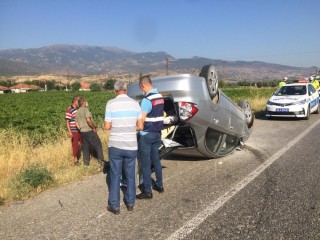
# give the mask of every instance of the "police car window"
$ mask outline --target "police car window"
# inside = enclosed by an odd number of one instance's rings
[[[284,86],[280,88],[276,93],[277,96],[286,95],[293,95],[291,94],[295,91],[294,90],[292,86]]]
[[[305,95],[306,93],[306,86],[295,86],[294,94],[291,95]]]
[[[312,94],[316,92],[316,91],[313,85],[309,84],[308,87],[310,94]]]

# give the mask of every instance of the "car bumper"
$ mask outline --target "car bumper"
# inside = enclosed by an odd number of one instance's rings
[[[301,105],[285,106],[284,107],[271,105],[267,105],[266,110],[266,116],[269,117],[294,117],[301,118],[306,116],[306,111],[307,107]]]

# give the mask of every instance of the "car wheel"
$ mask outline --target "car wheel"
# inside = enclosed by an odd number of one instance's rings
[[[212,65],[207,65],[203,66],[199,75],[201,77],[205,78],[209,94],[212,99],[217,95],[218,91],[218,74],[214,66]]]
[[[310,118],[310,104],[307,109],[306,115],[305,115],[304,119],[307,120]]]
[[[246,121],[248,128],[251,128],[253,125],[254,119],[254,115],[251,107],[247,100],[241,100],[238,105],[244,110],[245,118],[246,116]]]

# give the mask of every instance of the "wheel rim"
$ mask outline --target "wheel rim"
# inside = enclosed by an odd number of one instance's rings
[[[212,94],[216,94],[218,86],[218,79],[216,74],[214,72],[213,75],[209,78],[208,79],[208,85],[209,89]]]
[[[247,123],[250,123],[252,118],[252,110],[249,104],[247,102],[244,107],[244,113],[246,117],[247,121]]]

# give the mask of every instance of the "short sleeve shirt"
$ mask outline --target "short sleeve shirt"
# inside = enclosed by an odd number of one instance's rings
[[[74,108],[72,105],[68,107],[66,111],[65,118],[65,119],[69,121],[71,131],[74,132],[78,132],[78,130],[76,126],[75,119],[76,114],[77,110],[77,108]]]
[[[138,103],[131,98],[124,94],[119,94],[116,98],[109,100],[106,106],[105,117],[105,122],[111,122],[111,128],[109,138],[108,147],[115,147],[120,149],[129,150],[137,150],[137,135],[136,129],[137,119],[140,119],[142,116],[140,107]]]
[[[78,124],[79,124],[80,128],[80,132],[87,132],[92,131],[91,127],[88,125],[87,120],[88,117],[92,118],[92,114],[91,113],[87,107],[82,107],[77,110],[77,111],[75,119]]]

